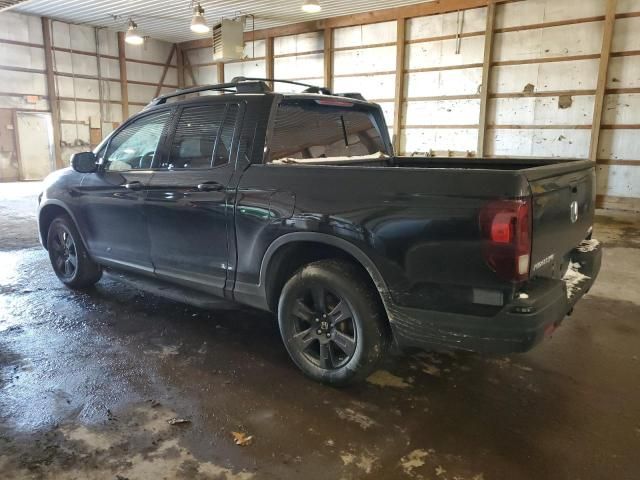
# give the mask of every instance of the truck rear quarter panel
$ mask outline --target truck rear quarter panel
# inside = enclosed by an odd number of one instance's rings
[[[369,258],[381,274],[394,301],[401,305],[429,308],[449,294],[442,289],[476,286],[504,287],[482,259],[477,211],[488,201],[497,197],[514,198],[530,195],[528,182],[520,173],[506,171],[335,166],[281,165],[250,165],[239,181],[236,209],[236,229],[238,254],[236,281],[247,284],[259,284],[262,260],[271,243],[281,236],[293,232],[317,232],[341,238],[355,246]],[[286,206],[286,199],[291,199],[292,209]]]

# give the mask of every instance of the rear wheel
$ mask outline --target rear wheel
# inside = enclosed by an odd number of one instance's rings
[[[47,239],[47,248],[53,269],[59,279],[66,285],[75,289],[80,289],[92,286],[101,278],[102,272],[101,267],[89,257],[78,232],[72,220],[68,216],[64,215],[54,219],[49,227]]]
[[[349,262],[337,260],[324,260],[304,266],[285,284],[280,297],[278,308],[279,325],[285,345],[292,359],[305,374],[315,380],[338,386],[362,380],[368,376],[385,353],[388,342],[385,321],[379,298],[368,280],[358,268]]]

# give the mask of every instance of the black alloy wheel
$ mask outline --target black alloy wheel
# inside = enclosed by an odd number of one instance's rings
[[[47,248],[53,269],[58,278],[66,285],[72,288],[81,289],[94,285],[102,276],[102,268],[90,258],[75,225],[69,216],[61,215],[53,220],[49,227],[47,238]]]
[[[71,234],[64,225],[59,224],[53,233],[53,238],[51,244],[51,258],[53,266],[57,274],[63,278],[70,279],[75,275],[78,267],[78,255],[75,243]]]
[[[294,326],[293,340],[297,349],[312,363],[323,369],[334,370],[343,367],[354,355],[358,339],[357,325],[354,321],[353,314],[346,299],[320,285],[316,284],[300,291],[296,299],[292,313]]]
[[[389,342],[388,326],[380,298],[364,270],[357,265],[346,260],[331,259],[318,261],[304,266],[287,281],[281,293],[278,306],[278,319],[282,337],[290,357],[305,374],[315,380],[335,386],[342,386],[365,379],[384,355]]]

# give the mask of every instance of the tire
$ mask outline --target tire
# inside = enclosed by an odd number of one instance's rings
[[[364,380],[374,369],[386,352],[389,341],[386,320],[378,294],[370,285],[370,280],[353,264],[340,260],[322,260],[303,267],[288,280],[281,293],[278,306],[278,320],[281,334],[286,348],[294,363],[309,377],[317,381],[335,386],[343,386]]]
[[[68,215],[62,215],[55,218],[50,224],[47,236],[47,248],[52,266],[55,273],[62,283],[73,289],[85,289],[94,285],[102,276],[102,268],[90,258],[74,223]]]

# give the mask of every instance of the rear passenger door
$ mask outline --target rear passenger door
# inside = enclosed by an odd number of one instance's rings
[[[229,262],[227,241],[228,229],[232,226],[235,189],[229,186],[235,170],[235,137],[240,125],[241,109],[238,103],[196,103],[180,107],[167,143],[167,152],[155,169],[145,200],[145,208],[151,243],[151,257],[158,277],[223,297]]]

